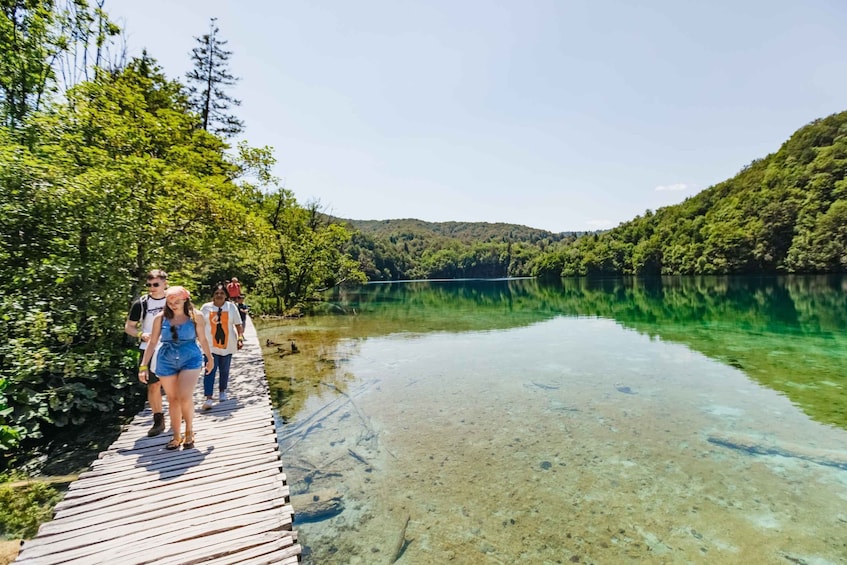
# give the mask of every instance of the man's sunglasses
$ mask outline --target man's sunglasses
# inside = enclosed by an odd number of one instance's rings
[[[162,284],[160,282],[156,282],[150,283],[152,282],[147,282],[146,285],[148,287],[158,287]]]

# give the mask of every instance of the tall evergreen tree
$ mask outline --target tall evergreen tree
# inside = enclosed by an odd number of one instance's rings
[[[228,94],[224,88],[236,85],[238,78],[229,73],[229,59],[233,52],[225,49],[227,41],[221,40],[215,18],[211,18],[209,33],[195,38],[198,44],[192,51],[191,57],[194,67],[186,76],[190,83],[189,92],[191,104],[202,120],[202,129],[227,137],[235,136],[243,130],[243,122],[234,115],[227,112],[234,106],[239,106],[241,102]]]

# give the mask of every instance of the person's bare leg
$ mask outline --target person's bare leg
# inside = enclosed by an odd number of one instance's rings
[[[180,396],[178,379],[178,375],[173,375],[164,377],[160,376],[160,381],[164,387],[166,393],[169,399],[169,412],[171,427],[174,435],[173,436],[175,440],[181,440],[181,421],[183,416],[180,401]]]
[[[177,377],[178,392],[180,401],[180,408],[186,424],[186,443],[189,448],[193,445],[193,419],[194,413],[193,398],[193,394],[197,384],[201,369],[182,370]]]
[[[157,382],[148,385],[148,401],[153,413],[163,413],[163,400],[161,386],[162,386],[161,382]]]

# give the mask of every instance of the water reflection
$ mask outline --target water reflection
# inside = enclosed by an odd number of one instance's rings
[[[839,364],[845,352],[844,295],[840,280],[820,278],[572,281],[550,285],[535,281],[516,281],[374,285],[339,294],[336,309],[349,313],[263,326],[260,336],[279,344],[265,349],[269,375],[287,425],[281,429],[283,460],[295,494],[295,510],[304,509],[315,520],[297,526],[318,563],[403,563],[710,562],[842,562],[847,554],[843,533],[847,495],[847,440],[844,430],[808,419],[843,425],[843,376]],[[300,353],[282,355],[293,338]]]

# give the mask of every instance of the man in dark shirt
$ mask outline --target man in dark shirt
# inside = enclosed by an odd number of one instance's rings
[[[244,295],[238,295],[236,304],[241,318],[243,328],[246,323],[246,318],[248,313],[249,307],[248,305],[244,303]]]
[[[165,291],[167,287],[167,273],[158,269],[153,269],[147,274],[146,285],[149,293],[133,302],[125,324],[125,333],[139,340],[139,347],[142,352],[146,349],[152,330],[152,323],[154,316],[164,310],[165,302]],[[165,429],[163,409],[162,386],[158,378],[153,371],[148,370],[147,393],[148,402],[153,413],[153,425],[147,435],[151,437],[161,434]]]

